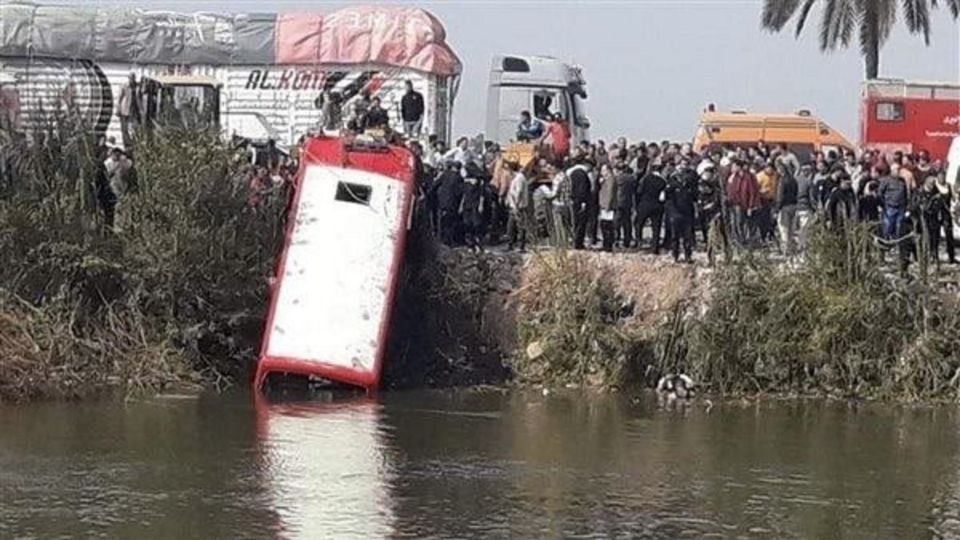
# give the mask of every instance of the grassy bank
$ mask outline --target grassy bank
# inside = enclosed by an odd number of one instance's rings
[[[247,207],[247,186],[234,152],[211,133],[164,131],[136,145],[137,188],[121,198],[116,210],[116,229],[107,228],[97,201],[97,162],[103,159],[84,129],[57,124],[31,143],[7,137],[8,164],[12,171],[0,191],[0,249],[5,259],[0,274],[0,399],[79,397],[115,388],[127,392],[179,384],[214,384],[239,374],[253,357],[260,331],[267,283],[281,235],[283,197],[280,193],[255,212]]]
[[[525,383],[550,386],[571,385],[607,388],[644,386],[655,382],[661,360],[672,343],[664,337],[679,307],[702,291],[703,280],[699,280],[695,268],[668,263],[664,258],[635,254],[629,255],[577,252],[560,249],[535,254],[525,268],[521,285],[514,295],[520,340],[523,350],[517,351],[513,368],[519,380]]]
[[[805,258],[792,268],[761,257],[746,257],[719,269],[713,283],[714,296],[701,317],[691,317],[684,329],[686,346],[677,353],[677,367],[687,370],[709,389],[723,394],[766,393],[808,394],[889,399],[956,398],[960,385],[960,313],[955,292],[947,292],[926,264],[916,265],[911,276],[899,277],[893,265],[884,264],[868,230],[860,228],[841,235],[818,229]]]
[[[957,296],[940,282],[934,267],[916,263],[907,277],[898,276],[893,252],[884,257],[867,229],[855,229],[839,234],[817,228],[802,259],[789,263],[765,253],[742,253],[712,269],[688,270],[639,255],[608,256],[557,251],[536,255],[525,272],[524,284],[517,293],[521,346],[513,366],[520,380],[533,384],[633,388],[650,387],[664,373],[689,373],[706,392],[727,396],[765,394],[852,397],[903,400],[956,398],[960,389],[960,313]]]

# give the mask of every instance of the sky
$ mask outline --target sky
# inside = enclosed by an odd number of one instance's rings
[[[783,34],[770,34],[760,29],[761,0],[513,0],[453,0],[447,1],[403,2],[428,9],[444,23],[449,42],[465,66],[454,113],[454,133],[471,134],[483,131],[488,72],[492,55],[499,53],[550,55],[582,65],[588,88],[587,111],[595,138],[663,139],[685,140],[693,137],[699,113],[707,103],[716,103],[720,110],[741,109],[756,112],[791,112],[806,108],[854,140],[858,139],[858,102],[864,67],[857,47],[824,54],[818,48],[819,13],[814,12],[801,39],[794,39],[792,24]],[[926,47],[921,36],[910,35],[900,22],[882,50],[880,72],[883,77],[960,82],[960,25],[942,8],[932,13],[931,46]],[[336,1],[278,0],[94,0],[89,3],[181,11],[246,12],[331,11],[348,3]]]

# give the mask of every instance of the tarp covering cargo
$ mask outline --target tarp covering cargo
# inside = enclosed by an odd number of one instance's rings
[[[221,65],[295,64],[306,65],[329,64],[374,64],[409,68],[441,75],[459,75],[462,63],[446,42],[445,30],[434,16],[422,9],[398,6],[351,6],[326,14],[227,14],[155,12],[131,9],[41,5],[0,0],[0,56],[37,56],[110,62],[176,65],[208,64]]]

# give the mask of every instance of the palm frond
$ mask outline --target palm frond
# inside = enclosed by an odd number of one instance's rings
[[[830,43],[830,37],[837,7],[838,0],[824,0],[825,5],[823,10],[819,33],[819,45],[821,50],[825,51],[831,48]]]
[[[854,26],[859,20],[857,0],[829,0],[824,15],[824,19],[821,25],[821,49],[834,49],[841,45],[845,47],[849,45],[851,39]],[[829,20],[826,16],[829,11]]]
[[[800,0],[765,0],[762,13],[761,22],[761,27],[776,33],[781,30],[795,13],[800,4]]]
[[[897,12],[895,0],[885,0],[881,1],[873,0],[865,0],[865,3],[874,5],[877,13],[877,34],[881,45],[886,42],[897,20]]]
[[[927,0],[903,0],[902,4],[905,22],[909,31],[914,34],[922,34],[927,45],[930,45],[930,29],[929,8]]]
[[[807,20],[809,14],[816,0],[806,0],[802,7],[799,14],[795,31],[795,36],[799,37],[804,27]]]
[[[960,0],[943,0],[949,9],[954,19],[960,18]],[[939,8],[940,3],[939,0],[931,0],[931,5],[935,8]]]

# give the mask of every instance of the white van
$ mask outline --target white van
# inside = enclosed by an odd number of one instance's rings
[[[486,128],[486,138],[504,145],[514,140],[522,111],[528,111],[541,120],[558,113],[569,123],[573,143],[589,139],[589,122],[585,113],[586,85],[581,68],[551,57],[540,56],[498,55],[493,58],[488,93]]]

